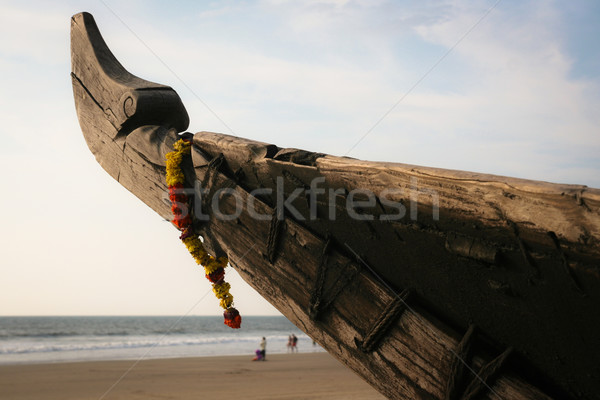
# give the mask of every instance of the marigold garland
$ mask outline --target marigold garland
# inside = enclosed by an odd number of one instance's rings
[[[169,191],[169,197],[172,205],[171,209],[174,217],[172,221],[182,233],[180,238],[196,262],[204,268],[206,278],[212,283],[212,288],[215,295],[220,301],[220,305],[224,310],[224,323],[232,328],[241,328],[241,317],[237,309],[233,308],[233,297],[230,293],[230,284],[224,281],[225,269],[229,260],[225,257],[214,258],[207,253],[198,235],[193,232],[191,213],[188,206],[189,198],[183,192],[185,181],[185,176],[181,167],[184,156],[189,155],[191,151],[191,143],[187,140],[181,139],[173,144],[174,150],[166,155],[166,180]]]

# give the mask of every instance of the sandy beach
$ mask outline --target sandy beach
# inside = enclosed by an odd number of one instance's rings
[[[252,362],[250,356],[234,356],[145,360],[135,364],[135,361],[108,361],[0,366],[0,398],[15,400],[60,400],[174,399],[297,399],[386,399],[365,382],[327,353],[276,354],[269,356],[267,362]]]

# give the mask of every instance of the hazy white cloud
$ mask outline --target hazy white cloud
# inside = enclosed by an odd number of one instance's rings
[[[494,168],[486,170],[491,173],[497,167],[524,176],[530,175],[542,179],[551,179],[576,159],[583,159],[600,151],[600,141],[597,132],[600,116],[590,111],[600,106],[600,95],[588,92],[589,82],[572,80],[569,75],[572,62],[566,54],[558,15],[552,7],[536,3],[528,6],[523,14],[511,14],[499,6],[469,35],[452,51],[469,66],[469,72],[473,74],[473,81],[458,90],[473,102],[456,110],[454,97],[449,95],[447,104],[437,110],[439,131],[443,131],[445,125],[454,130],[466,127],[455,119],[471,120],[470,125],[481,131],[481,138],[473,138],[471,129],[465,129],[463,138],[488,143],[487,153]],[[424,39],[451,47],[468,26],[479,17],[462,6],[455,11],[460,16],[431,25],[418,27],[418,31]],[[508,139],[514,145],[508,158],[494,151]],[[582,175],[577,179],[599,184],[593,175]],[[446,124],[445,110],[452,110],[452,123]],[[424,100],[424,108],[428,108],[429,100]],[[460,141],[462,147],[468,141]],[[535,158],[542,163],[532,162]]]

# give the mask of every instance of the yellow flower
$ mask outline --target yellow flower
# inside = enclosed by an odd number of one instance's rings
[[[230,288],[230,284],[227,282],[221,282],[223,283],[213,285],[213,291],[216,297],[222,299],[226,297],[226,296],[230,296],[229,292]]]
[[[181,139],[174,143],[173,148],[177,151],[183,153],[189,153],[191,149],[191,142],[186,141],[182,139]]]
[[[232,306],[233,302],[233,297],[231,294],[227,293],[227,297],[222,298],[220,301],[220,305],[223,309],[227,309]]]
[[[205,269],[205,273],[208,275],[214,272],[218,269],[223,267],[222,263],[217,260],[213,259],[215,258],[210,257],[210,261],[206,263],[202,263]]]
[[[169,187],[178,184],[183,184],[185,181],[185,177],[181,169],[181,163],[183,159],[183,155],[191,153],[191,143],[184,141],[181,139],[174,144],[174,151],[170,152],[166,155],[166,182]]]

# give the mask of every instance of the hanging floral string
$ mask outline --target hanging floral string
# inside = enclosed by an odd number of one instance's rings
[[[172,205],[171,209],[174,217],[172,221],[182,233],[180,237],[197,264],[204,267],[206,277],[212,284],[212,289],[215,295],[220,301],[220,305],[224,310],[224,323],[232,328],[241,328],[241,317],[238,311],[233,306],[233,297],[230,293],[230,284],[224,281],[225,269],[229,260],[225,257],[214,258],[207,253],[198,235],[193,231],[191,214],[188,210],[189,198],[183,193],[185,178],[181,165],[184,156],[189,155],[191,151],[191,144],[188,140],[180,139],[173,146],[174,150],[166,155],[166,181],[169,191],[169,197]]]

